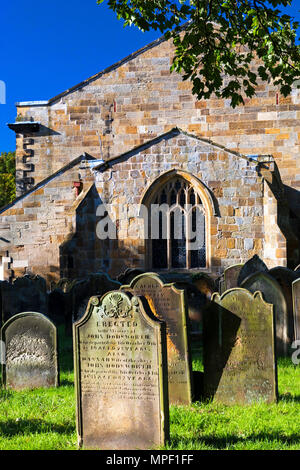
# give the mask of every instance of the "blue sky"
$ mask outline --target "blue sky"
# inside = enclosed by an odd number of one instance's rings
[[[15,133],[7,128],[6,123],[15,121],[16,114],[15,101],[46,100],[89,77],[159,37],[159,32],[142,33],[136,28],[123,28],[122,22],[117,19],[115,13],[108,9],[105,2],[98,7],[95,0],[52,0],[48,2],[41,0],[13,0],[9,2],[2,0],[0,15],[1,33],[0,64],[0,79],[6,83],[6,104],[0,104],[0,151],[15,150]],[[293,13],[299,15],[294,7]]]
[[[6,123],[15,121],[16,113],[15,103],[19,101],[36,100],[46,100],[100,71],[162,35],[158,32],[142,33],[136,28],[130,27],[124,28],[121,21],[117,20],[115,13],[108,9],[105,3],[98,6],[95,0],[52,0],[48,2],[41,0],[13,0],[9,2],[2,0],[0,13],[1,35],[0,62],[0,79],[6,83],[6,104],[0,104],[0,151],[15,150],[15,133],[7,127]]]

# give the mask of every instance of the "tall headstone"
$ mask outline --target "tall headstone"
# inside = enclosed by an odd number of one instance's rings
[[[276,350],[278,355],[283,356],[287,356],[290,342],[288,332],[288,311],[285,298],[281,288],[277,281],[267,273],[255,273],[247,278],[241,285],[241,287],[246,289],[253,293],[261,290],[264,300],[274,306],[274,310],[276,329]]]
[[[228,267],[224,270],[224,291],[238,286],[238,279],[240,272],[244,265],[245,264],[235,264]]]
[[[78,445],[87,449],[131,450],[138,449],[150,449],[164,444],[168,438],[169,428],[168,405],[168,391],[165,324],[153,317],[145,299],[136,297],[121,291],[112,291],[101,297],[91,297],[85,315],[73,325],[74,351]]]
[[[26,275],[16,279],[12,284],[6,281],[2,282],[0,288],[1,288],[2,312],[2,325],[15,314],[28,311],[35,311],[40,312],[46,315],[48,314],[48,299],[47,288],[45,279],[39,276]]]
[[[273,306],[264,301],[260,292],[253,294],[245,289],[233,288],[220,295],[216,293],[213,295],[211,304],[205,313],[204,330],[204,390],[205,396],[225,404],[249,404],[261,401],[271,403],[277,401],[277,373],[275,349]]]
[[[294,321],[295,336],[295,340],[300,340],[300,278],[294,281],[292,285],[293,301]]]
[[[242,282],[248,277],[253,274],[257,272],[262,272],[266,273],[268,272],[268,268],[264,262],[262,261],[258,255],[254,255],[253,257],[244,264],[239,273],[237,282],[237,286],[241,286]]]
[[[31,389],[43,387],[54,387],[58,385],[58,364],[57,333],[55,325],[43,314],[36,312],[22,312],[9,319],[3,326],[1,330],[1,339],[5,345],[5,364],[3,364],[2,375],[3,384],[7,387],[15,390],[26,389]]]
[[[127,286],[122,286],[123,290],[130,292],[134,295],[144,296],[148,302],[154,316],[166,323],[167,333],[168,369],[169,393],[169,402],[172,404],[178,403],[185,404],[190,404],[192,400],[192,372],[190,348],[187,327],[188,317],[185,291],[177,288],[175,283],[165,284],[160,276],[154,273],[146,273],[138,276]]]

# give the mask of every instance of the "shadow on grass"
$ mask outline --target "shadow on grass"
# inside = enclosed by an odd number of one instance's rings
[[[249,444],[257,444],[257,442],[278,442],[280,446],[284,444],[291,445],[299,445],[300,441],[300,434],[293,434],[289,436],[281,436],[276,433],[258,433],[245,437],[245,438],[234,435],[230,435],[223,437],[205,436],[197,438],[185,438],[178,436],[174,437],[170,439],[170,443],[171,447],[175,449],[179,446],[188,449],[193,447],[197,444],[201,444],[210,448],[217,449],[225,449],[230,446],[243,443],[249,448]]]
[[[40,419],[24,420],[21,419],[17,421],[15,420],[7,420],[4,422],[0,422],[0,435],[7,437],[12,437],[18,435],[22,435],[34,433],[50,433],[67,434],[72,433],[76,430],[75,427],[75,423],[69,423],[61,424],[51,423]]]
[[[292,396],[294,395],[288,394],[280,394],[279,397],[278,401],[291,402],[300,403],[300,395]]]
[[[74,386],[74,381],[70,379],[60,379],[60,386]]]

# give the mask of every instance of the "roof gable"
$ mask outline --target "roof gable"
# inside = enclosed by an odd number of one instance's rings
[[[169,131],[146,142],[124,153],[117,156],[113,157],[98,165],[94,167],[94,170],[103,171],[109,168],[116,163],[119,163],[120,161],[124,161],[141,152],[148,149],[164,140],[168,140],[178,136],[181,134],[192,139],[194,139],[201,143],[208,145],[217,149],[217,150],[226,152],[233,156],[241,158],[253,163],[257,163],[260,161],[273,161],[272,155],[245,155],[238,152],[232,150],[207,138],[200,137],[196,135],[188,133],[179,128],[175,127]]]

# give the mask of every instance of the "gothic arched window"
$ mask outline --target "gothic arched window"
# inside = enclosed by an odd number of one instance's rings
[[[169,180],[153,195],[149,209],[149,227],[148,256],[149,263],[153,269],[177,269],[206,268],[207,264],[206,245],[206,218],[205,209],[200,196],[189,181],[180,176],[176,176]]]

